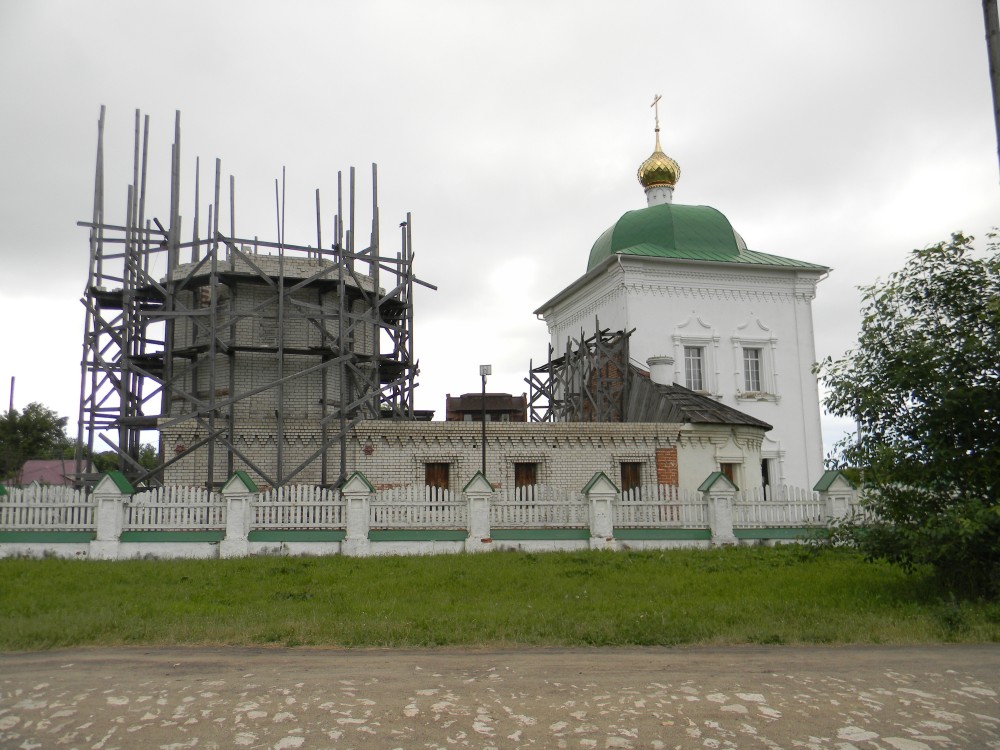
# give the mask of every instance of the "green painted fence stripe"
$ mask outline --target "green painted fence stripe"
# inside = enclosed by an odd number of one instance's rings
[[[273,542],[341,542],[347,534],[344,530],[258,530],[249,532],[248,541]]]
[[[461,530],[433,529],[391,529],[389,530],[371,530],[368,534],[369,541],[464,541],[468,536],[467,531]]]
[[[0,543],[87,543],[96,538],[96,532],[92,531],[0,531]]]
[[[781,528],[734,529],[734,534],[736,538],[741,539],[763,540],[772,539],[797,539],[807,536],[815,530],[808,527],[802,527],[794,528],[784,527]]]
[[[711,533],[710,529],[649,528],[620,528],[614,530],[614,538],[621,540],[711,540]]]
[[[492,529],[491,538],[495,540],[587,540],[591,537],[589,529]]]
[[[225,531],[206,530],[208,531],[123,531],[120,537],[120,542],[154,542],[158,543],[173,542],[218,542],[223,540],[225,536]]]

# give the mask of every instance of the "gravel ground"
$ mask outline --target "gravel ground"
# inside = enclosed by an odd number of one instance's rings
[[[846,750],[923,750],[927,748],[1000,748],[1000,645],[905,647],[769,647],[653,649],[544,649],[334,650],[326,649],[162,648],[81,649],[0,655],[0,748],[164,748],[522,748],[806,748]]]

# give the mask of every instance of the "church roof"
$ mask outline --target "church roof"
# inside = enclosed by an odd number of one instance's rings
[[[626,213],[597,239],[590,252],[588,271],[595,268],[608,258],[617,254],[659,258],[778,266],[826,271],[827,267],[749,250],[724,214],[711,207],[662,203]]]
[[[770,424],[720,402],[710,396],[692,391],[676,383],[669,385],[653,383],[650,379],[648,373],[630,364],[629,369],[629,392],[625,422],[666,422],[704,424],[743,425],[757,427],[767,430],[773,429]]]

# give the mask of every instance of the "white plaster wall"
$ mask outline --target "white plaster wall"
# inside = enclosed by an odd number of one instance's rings
[[[141,559],[147,557],[157,559],[214,559],[219,558],[219,542],[120,542],[118,559]]]
[[[492,545],[486,545],[496,551],[545,552],[566,551],[581,551],[590,549],[589,540],[493,540]]]
[[[252,541],[248,543],[250,556],[263,555],[290,556],[318,556],[337,555],[342,553],[342,546],[340,542],[296,542]]]
[[[454,554],[464,552],[465,548],[465,541],[396,541],[370,542],[370,552],[372,556],[406,556],[421,555]]]
[[[118,559],[216,559],[218,555],[218,543],[125,543],[121,544]],[[0,543],[0,558],[32,558],[55,557],[65,559],[89,559],[87,544],[54,544]],[[414,542],[370,542],[370,556],[402,556],[465,553],[465,541]],[[326,556],[343,554],[340,542],[285,543],[269,542],[250,542],[249,552],[251,556],[273,555],[280,556]],[[496,552],[513,551],[534,553],[564,551],[583,551],[591,548],[588,540],[495,540],[482,546],[482,550]],[[712,546],[709,540],[616,540],[609,544],[609,549],[626,550],[708,549]],[[742,540],[740,546],[771,546],[799,543],[793,540]]]
[[[36,543],[2,542],[0,546],[0,558],[37,558],[52,557],[64,559],[87,559],[89,555],[89,543],[52,543],[40,542]]]
[[[694,491],[712,472],[719,471],[721,463],[735,464],[737,468],[736,484],[742,488],[755,486],[759,483],[761,452],[761,431],[755,428],[708,425],[685,425],[678,437],[678,456],[684,455],[684,461],[679,461],[680,487]]]
[[[617,550],[635,550],[639,551],[646,550],[691,549],[708,549],[712,547],[712,542],[708,540],[616,540],[614,547]]]

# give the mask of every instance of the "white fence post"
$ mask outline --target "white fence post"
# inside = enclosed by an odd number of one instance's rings
[[[124,476],[118,471],[111,471],[104,474],[92,493],[95,503],[95,522],[96,534],[89,547],[89,558],[94,559],[114,560],[119,558],[120,538],[124,523],[124,503],[136,491]]]
[[[839,470],[827,470],[813,489],[818,493],[824,509],[824,514],[827,520],[847,518],[850,514],[856,491],[854,486]]]
[[[619,492],[618,488],[612,482],[603,472],[597,472],[583,489],[583,493],[588,500],[590,515],[590,549],[608,549],[613,548],[614,539],[613,524],[614,519],[613,510],[613,503]]]
[[[478,470],[471,480],[466,485],[463,490],[468,502],[468,535],[465,546],[467,552],[479,552],[489,550],[492,543],[490,519],[490,502],[495,489]]]
[[[709,524],[711,532],[713,546],[737,544],[733,528],[733,503],[737,489],[733,483],[721,472],[714,472],[699,486],[698,490],[706,494],[708,501]]]
[[[362,472],[354,472],[347,480],[341,489],[341,493],[346,505],[346,534],[341,548],[343,554],[353,556],[367,556],[370,552],[370,544],[368,536],[369,528],[369,505],[371,496],[375,491]]]
[[[249,534],[253,512],[250,495],[258,493],[259,489],[250,477],[243,471],[236,471],[222,488],[221,494],[226,501],[226,523],[225,536],[220,545],[220,557],[224,558],[245,557],[249,555]]]

